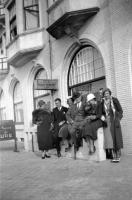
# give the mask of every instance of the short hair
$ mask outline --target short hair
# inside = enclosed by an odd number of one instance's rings
[[[108,88],[106,88],[103,92],[103,97],[105,93],[105,92],[109,92],[110,96],[112,94],[111,90]]]
[[[67,103],[70,99],[73,103],[74,101],[74,99],[71,97],[67,99]]]
[[[40,107],[45,104],[45,101],[41,100],[38,101],[38,106]]]
[[[55,101],[55,102],[58,101],[61,103],[61,99],[60,98],[56,98]]]

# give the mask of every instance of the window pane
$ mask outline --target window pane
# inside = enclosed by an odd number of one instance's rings
[[[0,96],[0,120],[6,120],[6,115],[5,102],[4,93],[2,92]]]
[[[5,108],[0,108],[0,120],[6,120],[6,115]]]
[[[22,96],[20,84],[18,81],[14,89],[14,103],[18,103],[22,101]]]
[[[10,40],[13,40],[17,34],[17,30],[16,17],[16,4],[14,0],[9,6],[8,9],[9,13],[9,17],[10,29]]]
[[[37,73],[37,74],[35,78],[35,80],[40,79],[47,79],[48,77],[47,78],[47,73],[45,69],[41,70]],[[43,96],[41,95],[46,95],[46,94],[51,92],[48,90],[34,90],[34,95],[35,99],[37,97]]]
[[[39,12],[38,1],[36,0],[24,0],[24,6],[25,22],[25,28],[26,30],[39,27]]]
[[[104,76],[104,67],[102,58],[98,50],[91,46],[81,49],[81,50],[76,54],[72,62],[70,67],[69,78],[69,86],[71,86],[88,81],[99,77]]]
[[[23,103],[21,89],[20,84],[18,81],[16,85],[15,84],[14,93],[14,104],[15,118],[15,122],[22,122],[23,123],[24,122],[23,111]]]
[[[24,7],[25,7],[38,4],[38,0],[24,0]]]
[[[24,122],[23,109],[23,103],[21,102],[22,103],[18,103],[14,105],[15,113],[15,121],[18,122]]]

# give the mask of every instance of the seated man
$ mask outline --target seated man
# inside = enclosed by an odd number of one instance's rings
[[[71,136],[71,146],[74,143],[75,146],[77,150],[78,150],[81,145],[82,147],[82,130],[84,126],[85,121],[84,120],[85,114],[84,110],[84,106],[81,100],[82,100],[82,97],[80,93],[74,93],[73,97],[72,97],[74,100],[74,104],[71,106],[69,108],[66,114],[66,118],[68,122],[68,130]]]

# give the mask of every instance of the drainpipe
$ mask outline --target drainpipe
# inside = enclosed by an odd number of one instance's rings
[[[48,37],[49,47],[50,61],[50,66],[51,78],[52,80],[52,49],[51,42],[50,35],[48,32]],[[49,25],[49,15],[47,11],[47,17],[48,27]],[[48,1],[49,0],[46,0],[46,5],[47,3],[46,7],[47,5],[47,10],[49,6]]]
[[[48,37],[49,47],[50,61],[50,72],[51,80],[53,78],[52,75],[52,47],[50,35],[48,32]],[[53,99],[54,92],[55,91],[51,90],[51,108],[53,108],[54,104],[54,97]],[[47,23],[49,27],[49,15],[47,11]],[[47,6],[46,4],[48,10],[49,7],[48,0],[46,0],[46,1]]]

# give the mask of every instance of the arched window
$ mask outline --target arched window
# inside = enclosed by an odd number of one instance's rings
[[[6,109],[5,104],[5,100],[3,91],[1,91],[0,98],[0,120],[6,120],[6,114],[5,109],[6,111],[5,107]]]
[[[20,84],[21,83],[17,82],[14,88],[13,98],[14,102],[14,106],[15,120],[16,123],[24,123],[23,109],[23,105],[22,94]]]
[[[77,52],[72,60],[69,70],[68,83],[68,88],[71,89],[77,86],[77,85],[81,85],[85,83],[91,82],[99,79],[100,78],[105,76],[105,73],[103,61],[101,55],[97,49],[91,46],[88,46],[83,48]],[[91,90],[91,89],[92,88],[88,89]]]
[[[50,90],[35,90],[34,88],[33,92],[34,100],[34,107],[37,108],[37,104],[39,100],[43,99],[44,101],[44,97],[49,95],[50,94]],[[47,73],[45,69],[41,69],[36,73],[35,78],[34,80],[43,79],[47,79],[48,78]]]

